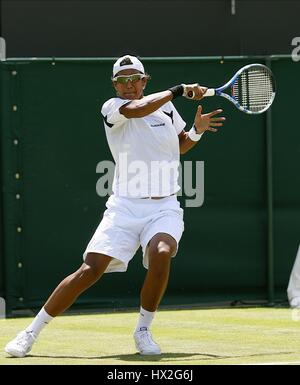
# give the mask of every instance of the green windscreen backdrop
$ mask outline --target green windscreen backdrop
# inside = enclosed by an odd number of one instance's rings
[[[268,63],[275,75],[278,91],[270,113],[252,117],[239,111],[229,102],[218,97],[201,100],[204,112],[221,107],[227,119],[225,125],[216,133],[206,133],[196,147],[182,157],[183,179],[186,172],[185,165],[192,165],[193,185],[184,187],[179,198],[185,211],[185,229],[177,256],[173,259],[169,286],[162,304],[181,304],[243,299],[262,300],[284,299],[289,276],[300,240],[300,184],[299,175],[300,133],[298,120],[300,77],[300,62],[293,62],[290,57],[267,57],[185,58],[143,58],[145,66],[151,78],[146,91],[152,93],[180,83],[198,82],[212,87],[224,84],[241,66],[255,62]],[[84,249],[102,217],[107,197],[99,196],[96,187],[99,180],[106,172],[97,171],[97,165],[106,160],[113,161],[106,140],[100,111],[101,105],[114,94],[110,78],[113,58],[94,59],[11,59],[0,63],[1,75],[1,224],[0,295],[6,299],[8,316],[21,309],[38,309],[61,280],[80,266]],[[113,308],[138,306],[140,289],[145,273],[142,263],[142,255],[140,249],[125,273],[107,274],[77,300],[76,307]],[[174,103],[187,124],[187,130],[192,125],[198,102],[177,98]],[[187,201],[199,197],[204,189],[204,200],[199,207],[188,207]],[[194,186],[194,197],[186,196]]]

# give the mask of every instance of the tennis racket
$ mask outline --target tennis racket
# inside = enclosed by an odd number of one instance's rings
[[[217,89],[209,88],[204,95],[204,97],[215,96],[215,95],[224,97],[233,103],[240,111],[250,114],[260,114],[266,111],[272,104],[274,100],[276,92],[276,88],[274,76],[269,68],[261,64],[251,64],[243,67],[225,84]],[[189,91],[187,95],[189,99],[194,97],[194,91]],[[225,90],[229,93],[224,92]]]

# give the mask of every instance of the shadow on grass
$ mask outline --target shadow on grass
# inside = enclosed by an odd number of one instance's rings
[[[30,354],[22,359],[31,358],[63,359],[86,360],[99,360],[114,359],[126,362],[154,362],[175,360],[186,361],[194,361],[199,359],[204,361],[215,360],[220,360],[240,358],[246,358],[266,356],[272,356],[294,354],[298,352],[275,352],[273,353],[263,353],[239,355],[222,355],[203,353],[164,353],[160,355],[153,355],[143,356],[138,353],[133,354],[111,355],[96,356],[56,355],[51,355],[53,354],[46,355]],[[14,359],[14,357],[6,357],[10,359]]]
[[[212,354],[196,353],[164,353],[160,355],[147,355],[143,356],[138,353],[133,354],[112,355],[92,356],[87,356],[65,355],[56,355],[50,354],[48,355],[30,354],[22,359],[31,358],[37,358],[60,359],[88,360],[99,360],[114,359],[122,361],[133,362],[139,362],[148,361],[154,362],[175,360],[177,359],[190,361],[191,360],[199,359],[199,357],[204,360],[211,359],[230,358],[226,357]],[[10,359],[14,359],[14,357],[7,357]]]

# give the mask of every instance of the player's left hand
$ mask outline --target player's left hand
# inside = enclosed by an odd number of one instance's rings
[[[210,131],[215,132],[219,131],[214,127],[218,127],[222,126],[226,118],[222,116],[214,117],[224,111],[221,109],[215,110],[206,114],[202,114],[202,106],[200,105],[199,104],[195,118],[194,125],[198,134],[200,134],[204,132],[205,131]]]

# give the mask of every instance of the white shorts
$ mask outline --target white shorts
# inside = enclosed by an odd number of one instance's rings
[[[104,213],[103,218],[95,232],[83,255],[84,261],[88,253],[101,253],[115,258],[110,263],[105,272],[123,272],[127,270],[128,264],[135,254],[141,244],[143,253],[143,266],[148,269],[148,258],[145,254],[147,245],[154,235],[160,232],[170,234],[177,242],[177,248],[184,229],[183,216],[183,212],[175,195],[157,200],[151,199],[127,198],[111,195],[106,204],[107,208]]]

